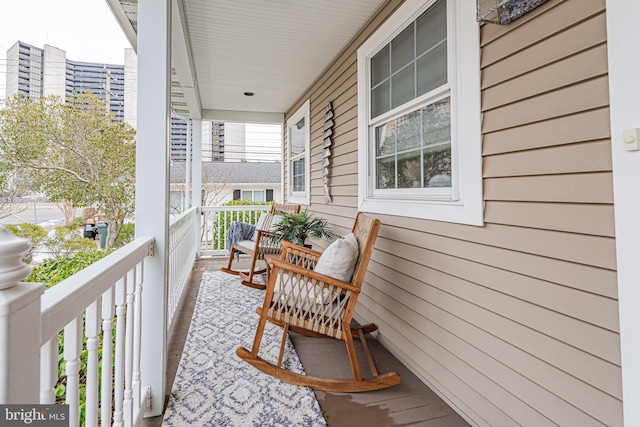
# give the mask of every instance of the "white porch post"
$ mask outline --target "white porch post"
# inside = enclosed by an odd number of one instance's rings
[[[192,119],[192,126],[193,142],[192,181],[193,185],[192,194],[192,205],[198,207],[198,212],[201,213],[202,204],[201,200],[202,180],[202,121],[199,119]],[[196,251],[196,257],[198,260],[201,256],[201,225],[202,215],[197,215],[198,223],[196,226],[196,237],[195,241],[197,246]]]
[[[640,341],[640,241],[640,151],[624,151],[623,130],[640,128],[640,80],[637,73],[640,68],[640,58],[637,53],[640,40],[640,3],[636,0],[606,0],[609,65],[609,80],[614,198],[618,288],[620,324],[624,423],[628,427],[640,425]]]
[[[18,283],[30,274],[31,268],[20,260],[32,244],[28,240],[15,237],[0,225],[0,404],[39,404],[40,370],[40,351],[41,321],[40,298],[44,291],[44,285],[39,283]]]
[[[167,351],[166,323],[168,268],[169,189],[170,57],[171,0],[138,0],[138,97],[136,187],[136,219],[135,228],[136,236],[154,236],[154,256],[147,258],[144,265],[145,283],[142,306],[141,385],[151,387],[151,409],[144,416],[161,415],[165,398],[165,382]]]

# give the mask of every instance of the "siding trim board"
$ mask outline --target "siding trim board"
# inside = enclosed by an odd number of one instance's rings
[[[479,25],[481,53],[482,141],[483,227],[378,213],[382,225],[355,317],[359,321],[379,324],[378,339],[408,367],[473,425],[623,425],[623,420],[620,330],[618,292],[618,228],[614,228],[614,169],[612,165],[608,66],[605,0],[552,0],[508,26]],[[311,212],[327,219],[337,233],[346,234],[358,209],[359,126],[357,50],[404,2],[389,0],[287,113],[287,118],[308,98],[311,104]],[[324,204],[321,177],[322,110],[329,100],[333,101],[335,129],[332,183],[334,203]],[[313,242],[320,250],[329,243]],[[640,397],[640,369],[636,392]],[[363,404],[374,397],[361,396]]]

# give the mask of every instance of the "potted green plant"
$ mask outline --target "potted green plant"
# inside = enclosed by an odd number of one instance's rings
[[[282,220],[274,226],[274,239],[277,241],[285,240],[301,246],[310,246],[305,243],[308,238],[324,239],[329,240],[335,238],[335,234],[331,230],[326,219],[312,215],[305,210],[296,214],[290,213],[282,213]]]

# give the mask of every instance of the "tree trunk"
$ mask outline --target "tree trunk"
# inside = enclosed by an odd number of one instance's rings
[[[65,220],[65,225],[69,225],[75,218],[75,214],[76,208],[72,204],[72,202],[65,200],[60,202],[56,202],[56,206],[60,209],[64,216]]]

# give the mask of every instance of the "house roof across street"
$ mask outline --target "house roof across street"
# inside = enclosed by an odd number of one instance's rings
[[[281,164],[274,162],[204,162],[202,165],[202,180],[203,184],[210,183],[225,183],[248,184],[254,183],[267,184],[281,184]],[[185,162],[173,162],[170,168],[170,175],[171,183],[185,183]]]

